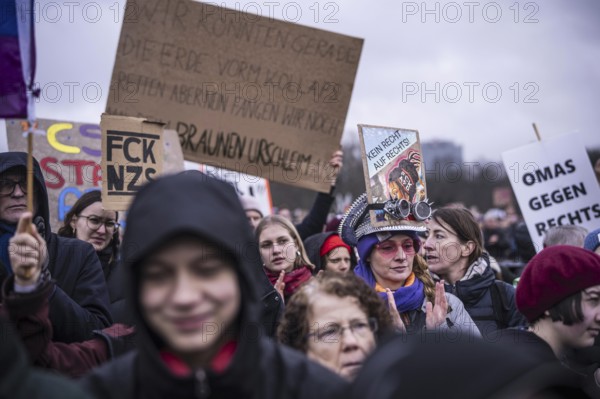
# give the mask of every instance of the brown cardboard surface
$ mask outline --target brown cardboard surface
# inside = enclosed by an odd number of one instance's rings
[[[170,174],[175,174],[184,171],[185,169],[183,154],[176,131],[172,130],[164,130],[163,137],[163,175]]]
[[[101,118],[102,142],[102,196],[104,208],[112,210],[127,210],[134,196],[144,183],[156,179],[163,170],[163,124],[159,122],[154,122],[141,118],[126,117],[103,114]]]
[[[85,192],[91,189],[100,188],[101,177],[100,154],[101,142],[100,127],[96,124],[91,124],[65,121],[37,119],[37,129],[43,131],[44,135],[38,134],[33,134],[33,155],[40,165],[46,184],[50,214],[51,231],[57,232],[62,223],[67,212],[79,197]],[[6,125],[9,151],[27,152],[27,140],[22,134],[21,124],[25,120],[7,120]]]
[[[259,176],[276,181],[325,192],[330,191],[328,161],[340,143],[363,42],[360,39],[188,0],[163,1],[148,0],[143,2],[128,1],[118,47],[107,106],[107,113],[149,118],[162,121],[178,132],[185,159]]]
[[[394,199],[406,199],[410,204],[427,200],[425,178],[425,171],[423,167],[419,135],[418,131],[414,130],[358,124],[366,189],[368,204],[381,203]],[[413,220],[398,220],[381,211],[370,210],[371,225],[378,227],[394,225],[409,225],[422,226],[424,223]]]
[[[91,189],[101,189],[102,174],[101,169],[101,133],[100,126],[96,124],[44,119],[37,119],[37,128],[45,133],[44,135],[34,134],[33,139],[34,156],[40,164],[46,183],[50,213],[50,222],[52,231],[57,232],[62,225],[66,214],[78,198],[85,192]],[[164,131],[164,141],[163,174],[176,173],[184,170],[183,156],[176,131]],[[7,120],[6,124],[8,140],[8,150],[27,152],[27,140],[22,135],[21,120]],[[124,221],[125,213],[119,213],[120,222]]]

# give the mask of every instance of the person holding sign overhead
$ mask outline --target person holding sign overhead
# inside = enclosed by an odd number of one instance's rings
[[[4,296],[22,291],[29,292],[43,287],[45,279],[54,279],[57,283],[50,296],[50,304],[49,317],[53,327],[54,339],[60,342],[79,342],[91,338],[95,329],[103,329],[112,323],[107,289],[100,263],[92,246],[79,240],[60,237],[50,231],[48,198],[44,179],[38,163],[34,158],[34,213],[29,215],[31,220],[25,226],[33,224],[35,228],[17,231],[17,226],[21,219],[27,217],[25,178],[26,174],[27,154],[18,152],[8,152],[0,154],[0,259],[2,263],[0,270],[0,280],[8,279],[9,292],[3,292]],[[14,274],[26,264],[30,266],[33,259],[38,273],[24,275],[27,281]]]
[[[302,240],[304,240],[312,235],[321,233],[326,222],[329,210],[335,199],[333,195],[335,188],[337,178],[343,165],[343,150],[335,150],[327,165],[331,168],[331,172],[327,175],[331,182],[331,189],[329,193],[325,193],[319,192],[316,197],[311,209],[307,216],[298,224],[294,226]],[[248,220],[255,230],[264,216],[258,204],[254,200],[248,199],[243,199],[242,202]]]

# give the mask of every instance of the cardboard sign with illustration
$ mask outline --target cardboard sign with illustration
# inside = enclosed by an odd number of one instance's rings
[[[51,229],[55,232],[61,227],[66,214],[77,199],[86,192],[93,189],[99,189],[101,182],[101,168],[100,164],[101,148],[101,139],[100,128],[97,124],[93,124],[54,120],[38,119],[36,129],[45,134],[33,134],[33,156],[38,161],[44,177],[48,196]],[[23,127],[24,120],[6,120],[7,142],[9,151],[27,152],[27,140],[23,135]]]
[[[127,209],[134,196],[145,183],[156,179],[163,171],[163,130],[164,124],[157,122],[152,122],[142,118],[115,116],[103,114],[101,118],[102,142],[102,173],[104,177],[102,181],[102,195],[104,208],[118,211]]]
[[[166,122],[166,128],[177,130],[186,160],[213,165],[283,183],[329,193],[330,183],[326,177],[332,173],[328,163],[332,153],[339,147],[363,44],[362,39],[190,0],[179,0],[171,3],[160,0],[133,1],[128,0],[113,71],[106,110],[108,114],[150,118]]]
[[[570,134],[543,140],[502,153],[502,158],[530,235],[535,247],[538,252],[543,249],[543,240],[547,231],[552,227],[571,224],[580,226],[590,230],[596,229],[600,223],[600,189],[581,136],[577,134]]]
[[[428,211],[424,208],[430,207],[427,201],[425,178],[425,172],[422,163],[422,156],[418,131],[398,128],[364,125],[358,125],[363,161],[368,204],[380,204],[379,208],[370,211],[371,222],[373,226],[380,227],[394,225],[418,225]],[[387,204],[388,208],[383,207]]]

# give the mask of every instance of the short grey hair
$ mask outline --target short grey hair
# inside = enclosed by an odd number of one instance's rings
[[[588,233],[587,229],[580,226],[572,225],[563,225],[550,228],[546,233],[543,242],[543,246],[544,248],[557,245],[569,245],[583,248],[585,238]]]

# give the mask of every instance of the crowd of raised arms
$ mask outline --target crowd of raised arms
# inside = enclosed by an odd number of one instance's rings
[[[27,153],[0,152],[0,398],[273,398],[557,398],[600,397],[600,229],[592,231],[567,224],[546,231],[543,249],[535,251],[524,223],[502,210],[492,209],[482,214],[456,205],[435,208],[426,220],[374,226],[365,194],[358,197],[342,216],[328,217],[334,199],[335,179],[330,192],[317,194],[311,210],[295,221],[285,208],[266,216],[255,200],[239,196],[230,184],[192,170],[152,180],[138,191],[128,211],[125,229],[119,225],[119,213],[103,208],[100,190],[88,191],[73,204],[57,232],[51,230],[48,192],[42,171],[34,159],[33,213],[27,207]],[[342,166],[342,151],[334,152],[329,164],[338,172]]]

